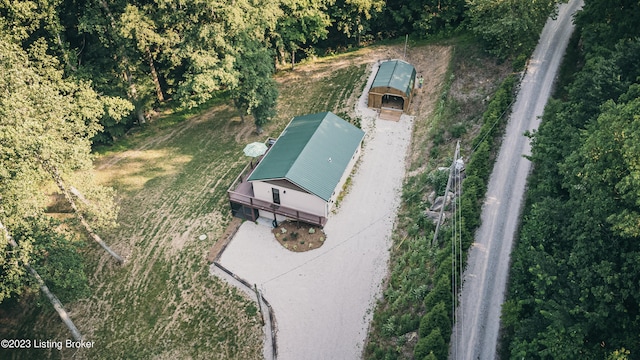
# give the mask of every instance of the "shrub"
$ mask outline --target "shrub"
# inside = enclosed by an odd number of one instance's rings
[[[440,276],[435,286],[429,294],[425,298],[425,306],[428,310],[434,308],[437,304],[441,302],[445,303],[449,303],[451,299],[451,281],[448,274]],[[449,264],[449,273],[451,269],[450,261]]]
[[[396,335],[398,336],[403,335],[412,331],[415,331],[420,326],[419,318],[411,313],[407,312],[402,315],[399,320],[398,326],[396,330]]]
[[[488,180],[490,173],[490,147],[489,140],[485,140],[480,143],[473,154],[466,168],[467,175],[472,176],[477,176],[485,182]]]
[[[506,78],[496,92],[483,115],[483,124],[479,134],[473,142],[475,148],[478,144],[486,139],[492,141],[502,128],[498,123],[506,123],[506,117],[505,115],[513,99],[514,94],[513,89],[516,82],[516,79],[513,75]]]
[[[433,136],[433,144],[436,146],[440,145],[444,143],[444,130],[442,129],[438,129]]]
[[[434,145],[430,150],[430,157],[433,158],[438,158],[439,156],[439,147]]]
[[[444,339],[450,337],[451,325],[447,307],[444,302],[439,302],[437,305],[430,309],[428,313],[421,318],[418,333],[420,337],[424,337],[431,333],[435,329],[439,328]]]
[[[428,174],[427,181],[426,179],[427,184],[431,185],[438,196],[444,195],[449,176],[449,170],[435,170]]]
[[[459,138],[466,133],[466,126],[463,124],[456,124],[451,127],[450,132],[452,138]]]
[[[423,360],[438,360],[436,356],[435,356],[433,352],[430,352],[430,354],[426,356]]]
[[[435,329],[427,336],[419,339],[414,350],[414,357],[417,359],[423,359],[428,356],[432,354],[438,359],[446,359],[448,354],[448,348],[440,331],[440,329]]]

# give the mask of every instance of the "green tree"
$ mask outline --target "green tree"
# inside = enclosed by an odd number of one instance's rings
[[[634,84],[619,100],[619,105],[610,99],[602,107],[602,111],[596,122],[588,128],[582,147],[567,160],[567,171],[571,172],[570,179],[577,196],[595,198],[607,221],[618,235],[629,238],[636,238],[640,236],[640,122],[640,85]]]
[[[171,38],[163,36],[157,32],[155,23],[135,5],[128,4],[125,8],[120,20],[121,25],[120,30],[121,36],[134,42],[137,50],[147,60],[149,67],[149,72],[155,89],[157,101],[164,102],[165,98],[158,73],[155,65],[156,59],[161,48],[172,45],[169,42]]]
[[[36,284],[39,286],[43,294],[50,302],[59,315],[64,324],[68,327],[73,337],[77,341],[82,340],[82,336],[74,324],[58,299],[49,289],[42,278],[34,268],[29,263],[29,259],[25,258],[22,264],[24,268],[28,270]],[[7,242],[11,247],[14,253],[18,252],[25,246],[20,246],[15,240],[3,223],[0,220],[0,239]],[[25,285],[20,284],[17,291],[18,294]],[[5,276],[4,269],[0,267],[0,275]],[[3,287],[0,293],[4,296],[6,288]],[[78,295],[74,291],[73,295]],[[14,279],[10,279],[10,281],[14,281]],[[13,295],[11,292],[9,295]],[[28,240],[26,243],[29,244]]]
[[[625,348],[621,348],[621,349],[613,351],[607,358],[607,360],[627,360],[629,359],[630,351],[626,350]]]
[[[384,1],[380,0],[336,0],[335,5],[331,8],[331,17],[337,29],[349,39],[355,39],[357,45],[361,44],[361,36],[368,31],[370,26],[369,21],[374,14],[381,12],[384,6]]]
[[[424,337],[428,335],[437,328],[440,329],[443,338],[449,338],[451,331],[451,321],[448,315],[447,305],[443,302],[439,302],[436,306],[429,310],[426,315],[424,315],[420,321],[419,332],[419,336]]]
[[[284,51],[290,53],[291,68],[294,69],[296,58],[296,52],[300,49],[310,46],[327,37],[328,29],[331,23],[327,10],[329,3],[325,0],[285,0],[281,2],[281,7],[283,14],[277,23],[275,40],[276,46],[279,52],[280,59],[284,62]]]
[[[20,227],[13,230],[14,239],[18,244],[29,243],[34,245],[32,259],[30,263],[48,285],[52,292],[56,294],[62,302],[68,302],[88,296],[90,292],[86,275],[84,271],[84,262],[78,251],[78,243],[69,241],[65,234],[55,230],[59,224],[53,220],[43,216],[37,218],[29,218],[28,227]]]
[[[175,83],[177,97],[182,107],[195,107],[214,97],[218,91],[236,88],[239,84],[237,58],[245,52],[253,52],[257,46],[256,43],[266,44],[266,33],[275,31],[277,20],[281,13],[278,2],[269,2],[231,1],[219,3],[205,3],[197,1],[187,1],[183,7],[171,2],[163,3],[167,8],[176,11],[174,16],[166,16],[167,20],[163,26],[170,28],[181,40],[171,53],[163,56],[176,71],[171,77]],[[267,60],[273,65],[273,56]]]
[[[244,120],[244,114],[251,114],[254,116],[256,128],[258,133],[262,132],[261,128],[267,121],[275,115],[275,107],[278,94],[277,85],[273,77],[274,69],[272,59],[272,52],[264,47],[261,43],[255,41],[247,40],[239,51],[235,64],[235,69],[238,74],[238,83],[231,91],[236,107]]]
[[[581,11],[576,14],[576,24],[581,30],[581,38],[586,51],[590,52],[608,48],[616,44],[618,39],[632,39],[638,36],[637,18],[636,14],[640,13],[640,5],[637,1],[617,0],[587,0]]]
[[[139,62],[135,56],[134,47],[123,35],[128,33],[124,29],[124,24],[119,14],[125,8],[125,3],[108,4],[106,0],[99,0],[95,2],[88,1],[78,24],[79,35],[85,34],[90,35],[92,40],[96,40],[100,43],[92,43],[91,50],[88,55],[98,61],[92,63],[96,68],[88,68],[89,74],[84,74],[87,78],[102,73],[108,74],[103,85],[109,85],[110,92],[116,91],[118,95],[124,93],[135,107],[135,117],[140,125],[147,122],[145,112],[145,104],[149,92],[139,84],[138,68]],[[103,61],[105,56],[109,59],[114,59],[109,61]]]
[[[451,285],[450,270],[448,274],[443,274],[438,277],[434,287],[425,298],[424,303],[426,308],[429,309],[433,308],[440,303],[446,303],[450,301],[452,292]],[[448,258],[449,265],[448,269],[452,269],[451,268],[450,264],[452,259]]]
[[[507,0],[503,1],[485,0],[467,0],[467,11],[466,16],[469,20],[471,30],[485,42],[490,52],[500,57],[505,57],[529,52],[535,47],[540,33],[548,17],[556,11],[557,4],[562,1],[554,0],[533,1],[525,0]]]
[[[465,0],[393,0],[386,1],[381,13],[372,15],[371,27],[372,33],[380,37],[396,37],[403,36],[407,34],[413,34],[421,37],[425,37],[454,28],[463,20],[465,5]]]
[[[419,339],[415,347],[414,352],[414,357],[417,359],[423,359],[429,356],[433,355],[436,359],[446,359],[448,350],[447,345],[438,327],[430,333],[425,337]]]
[[[89,172],[92,165],[90,153],[92,136],[101,128],[97,121],[104,113],[104,107],[98,96],[91,88],[89,83],[71,81],[63,78],[62,72],[56,69],[57,61],[38,52],[36,57],[30,57],[18,45],[0,38],[0,65],[4,70],[0,75],[0,195],[0,218],[6,226],[12,229],[28,228],[30,220],[43,212],[42,186],[47,181],[54,180],[60,184],[65,177],[64,183],[82,190],[91,188],[90,182],[75,181]],[[105,197],[91,217],[105,224],[112,222],[115,208],[111,198]],[[79,218],[85,217],[87,208],[77,207]],[[33,247],[30,243],[22,243],[21,247],[27,251]],[[108,194],[98,189],[96,193]],[[1,257],[7,258],[6,251]]]
[[[443,30],[451,29],[459,24],[462,19],[464,8],[464,2],[459,0],[439,0],[435,1],[423,2],[419,11],[420,17],[416,22],[414,26],[419,35],[423,36],[435,34]]]

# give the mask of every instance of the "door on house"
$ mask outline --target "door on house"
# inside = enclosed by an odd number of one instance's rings
[[[272,189],[273,203],[277,204],[281,204],[280,199],[279,189],[273,188]]]

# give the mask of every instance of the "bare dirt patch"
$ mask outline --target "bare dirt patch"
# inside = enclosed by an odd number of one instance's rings
[[[310,226],[303,223],[298,223],[291,221],[284,221],[271,231],[277,241],[285,248],[294,252],[302,252],[320,248],[325,242],[326,236],[323,230],[315,226]]]

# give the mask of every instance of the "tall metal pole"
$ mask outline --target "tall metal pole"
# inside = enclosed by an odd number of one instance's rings
[[[405,38],[405,43],[403,56],[403,60],[406,60],[406,54],[408,39],[408,33]]]
[[[447,183],[445,190],[444,198],[443,200],[443,204],[440,211],[434,234],[434,237],[432,242],[432,246],[435,246],[437,243],[437,238],[439,230],[441,224],[447,197],[451,184],[452,179],[455,170],[456,162],[459,156],[460,144],[458,140],[456,147],[452,163],[450,169],[449,177]]]

